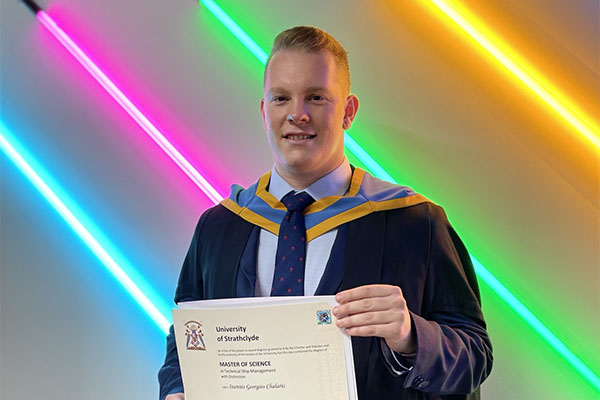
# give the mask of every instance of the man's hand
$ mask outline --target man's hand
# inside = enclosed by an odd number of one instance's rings
[[[171,394],[166,396],[165,400],[185,400],[184,394],[182,393],[174,393],[176,394]]]
[[[411,319],[401,289],[396,286],[377,284],[375,285],[366,285],[340,292],[335,296],[336,300],[340,305],[333,308],[333,313],[337,319],[336,323],[338,327],[343,328],[347,334],[355,336],[376,336],[384,338],[391,350],[403,353],[414,353],[416,349],[416,342],[411,330]]]

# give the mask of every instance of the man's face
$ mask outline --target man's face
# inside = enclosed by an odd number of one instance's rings
[[[274,158],[277,171],[284,176],[313,176],[317,179],[336,168],[344,160],[344,130],[350,128],[358,106],[358,101],[354,95],[347,96],[344,90],[345,84],[337,68],[334,56],[328,51],[313,53],[294,51],[280,51],[273,56],[269,64],[265,79],[265,93],[261,103],[261,111],[263,123]]]

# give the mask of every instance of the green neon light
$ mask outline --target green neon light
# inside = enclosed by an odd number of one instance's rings
[[[199,0],[224,26],[239,40],[261,63],[266,64],[268,54],[236,23],[212,0]]]
[[[359,159],[364,166],[372,173],[379,178],[390,182],[397,183],[395,179],[362,148],[346,131],[344,141],[346,149],[350,151],[355,157]]]
[[[588,382],[600,393],[600,377],[595,373],[580,359],[553,333],[486,268],[476,259],[471,254],[471,259],[474,265],[475,271],[479,278],[484,282],[505,302],[536,332]],[[212,0],[199,0],[243,45],[265,66],[268,55],[247,33]],[[346,148],[374,175],[381,179],[396,183],[395,179],[346,132],[345,137]]]
[[[470,255],[472,261],[477,275],[483,281],[502,299],[524,320],[561,356],[587,381],[598,391],[600,391],[600,378],[581,360],[553,333],[521,302],[487,269],[474,257]]]

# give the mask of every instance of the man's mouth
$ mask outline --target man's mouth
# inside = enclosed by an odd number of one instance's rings
[[[284,134],[283,137],[285,139],[296,141],[308,140],[312,139],[317,136],[315,134],[299,133],[291,133],[287,134]]]

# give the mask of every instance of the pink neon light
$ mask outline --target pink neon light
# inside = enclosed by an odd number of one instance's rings
[[[52,34],[79,62],[98,82],[164,151],[207,196],[215,204],[220,202],[223,198],[216,190],[193,166],[164,136],[158,129],[123,93],[80,48],[56,23],[45,11],[39,11],[36,16],[43,26],[47,28]]]

